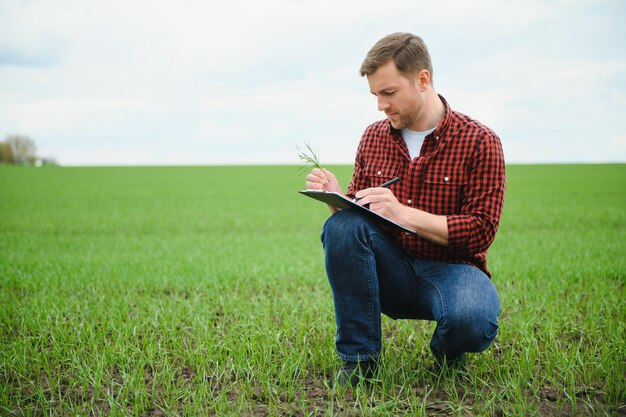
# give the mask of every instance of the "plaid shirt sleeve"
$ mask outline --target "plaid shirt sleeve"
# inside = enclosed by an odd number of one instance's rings
[[[365,182],[365,179],[362,173],[363,173],[366,163],[364,159],[365,153],[365,149],[367,146],[367,130],[361,140],[358,147],[354,164],[353,176],[349,184],[347,189],[346,194],[349,198],[354,198],[356,193],[360,190],[368,187]]]
[[[486,252],[493,241],[497,230],[501,214],[505,190],[505,171],[503,154],[500,141],[492,132],[488,132],[485,136],[478,141],[471,158],[472,162],[469,167],[465,197],[460,202],[459,214],[447,215],[449,247],[463,252],[474,253]]]

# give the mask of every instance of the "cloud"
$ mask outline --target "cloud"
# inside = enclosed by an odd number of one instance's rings
[[[454,106],[496,129],[513,161],[584,159],[590,154],[583,144],[593,131],[597,146],[593,159],[626,158],[622,147],[611,153],[608,143],[624,133],[619,121],[625,109],[626,76],[623,21],[626,15],[622,1],[521,1],[435,2],[393,1],[384,5],[351,0],[343,2],[270,0],[266,2],[146,1],[5,0],[0,18],[0,125],[9,132],[19,131],[33,136],[40,148],[64,164],[163,163],[209,163],[298,162],[295,147],[307,139],[319,149],[322,158],[330,162],[351,162],[364,126],[381,117],[363,79],[358,76],[359,63],[373,43],[388,32],[403,30],[420,34],[429,44],[435,67],[435,86]],[[569,144],[566,154],[557,150]],[[554,151],[544,144],[555,143]]]

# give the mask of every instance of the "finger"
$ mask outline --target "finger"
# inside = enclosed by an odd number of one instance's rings
[[[311,173],[307,175],[306,180],[309,181],[319,181],[320,179],[321,178],[317,176],[312,173]]]
[[[328,179],[324,172],[321,170],[317,168],[314,168],[310,175],[314,176],[320,182],[324,184],[328,183]]]
[[[322,169],[316,168],[314,168],[311,172],[311,174],[316,176],[319,177],[325,177],[325,174]]]
[[[307,175],[306,180],[312,182],[317,182],[323,184],[327,183],[328,182],[326,178],[327,177],[316,175],[313,173],[311,173]]]
[[[386,194],[390,192],[390,190],[386,188],[376,187],[370,187],[372,188],[368,188],[358,191],[355,195],[355,197],[359,198],[363,198],[367,196],[371,196],[382,195]]]
[[[372,203],[372,197],[368,195],[369,196],[358,197],[357,195],[358,201],[356,201],[356,204],[363,206],[366,206]]]
[[[306,179],[306,185],[308,189],[322,189],[325,183],[323,178],[320,178],[315,176],[311,174],[309,174]]]
[[[335,175],[331,172],[324,168],[323,167],[322,171],[325,177],[330,180],[330,179],[334,179],[336,178]]]
[[[378,213],[380,208],[380,204],[374,203],[370,203],[368,207],[369,210],[373,212]]]
[[[310,190],[322,190],[323,188],[323,184],[319,182],[315,182],[307,181],[306,184],[306,188]]]

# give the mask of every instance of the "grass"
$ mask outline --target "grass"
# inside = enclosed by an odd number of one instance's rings
[[[319,231],[328,214],[324,206],[296,194],[304,182],[296,167],[38,168],[0,166],[0,415],[442,415],[477,416],[626,415],[626,314],[624,288],[626,277],[626,165],[508,166],[508,189],[501,228],[489,255],[489,264],[502,301],[501,332],[487,352],[471,356],[466,374],[430,374],[428,345],[433,323],[383,319],[385,343],[378,384],[353,390],[334,390],[327,384],[339,365],[334,353],[334,319],[332,301],[324,270]],[[331,167],[344,185],[350,180],[350,166]]]

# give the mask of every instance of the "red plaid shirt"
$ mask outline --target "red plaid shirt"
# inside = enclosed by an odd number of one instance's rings
[[[406,252],[412,255],[432,260],[455,263],[468,263],[477,266],[490,276],[486,263],[487,251],[495,236],[500,220],[506,185],[503,151],[498,136],[490,129],[465,115],[451,110],[444,98],[440,96],[446,108],[444,117],[435,130],[425,138],[419,157],[411,159],[400,131],[393,129],[387,119],[372,124],[365,130],[358,148],[353,176],[346,195],[353,197],[358,190],[377,186],[394,177],[401,177],[400,181],[389,187],[401,204],[438,215],[446,215],[449,235],[449,246],[445,247],[426,240],[416,235],[389,229],[393,236]]]

